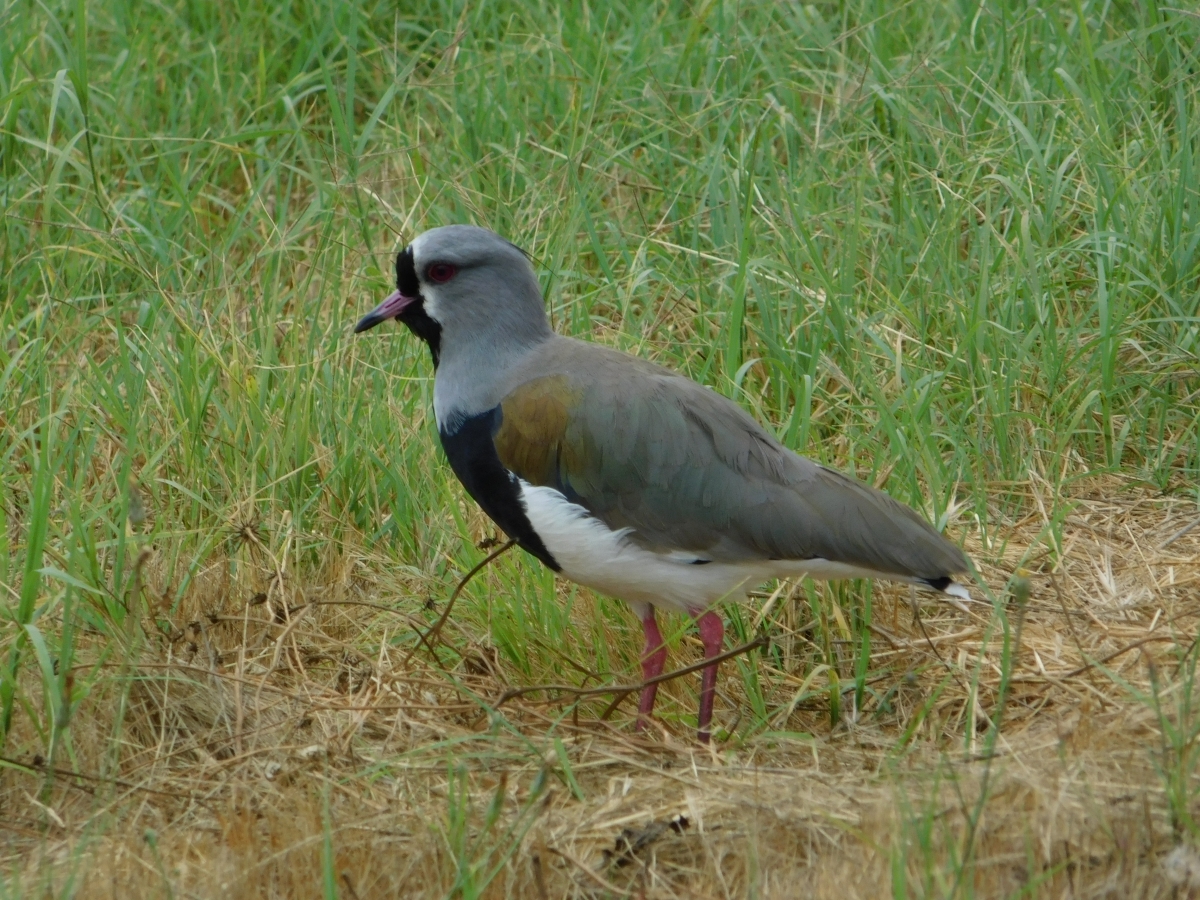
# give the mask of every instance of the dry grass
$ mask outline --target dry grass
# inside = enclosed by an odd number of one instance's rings
[[[214,576],[196,585],[167,637],[145,637],[127,695],[91,695],[73,719],[77,757],[52,776],[41,759],[21,758],[0,773],[7,863],[23,858],[25,885],[78,879],[80,896],[306,897],[322,894],[322,873],[336,872],[342,897],[445,897],[496,872],[482,897],[876,897],[907,881],[940,894],[951,886],[981,790],[986,792],[965,877],[980,896],[1183,896],[1194,864],[1173,820],[1167,780],[1174,765],[1163,725],[1196,729],[1171,713],[1185,685],[1182,661],[1200,623],[1200,528],[1184,532],[1186,505],[1107,478],[1089,485],[1064,525],[1063,563],[1053,572],[1035,573],[996,752],[983,752],[1001,684],[1001,636],[990,606],[923,605],[918,623],[903,591],[877,587],[872,679],[887,703],[845,715],[831,730],[827,703],[806,699],[774,733],[710,750],[694,745],[685,727],[639,737],[624,707],[605,723],[592,705],[573,710],[530,694],[505,704],[501,721],[490,706],[519,678],[481,641],[449,672],[400,647],[366,659],[347,638],[406,629],[403,615],[369,605],[392,602],[416,615],[434,585],[396,582],[372,559],[342,561],[320,586],[294,584],[259,544],[240,583]],[[805,639],[802,606],[776,603],[770,678],[782,710],[800,680],[785,664]],[[1046,523],[1032,519],[1013,524],[1004,549],[969,546],[995,593]],[[731,720],[746,701],[727,677],[721,713]],[[82,642],[78,665],[104,665],[104,648]],[[103,737],[122,714],[124,741],[116,754]],[[32,735],[13,733],[9,747],[33,746]],[[153,597],[153,561],[144,578]]]

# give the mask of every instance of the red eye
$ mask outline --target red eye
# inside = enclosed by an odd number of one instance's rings
[[[427,278],[434,283],[445,283],[452,279],[457,274],[458,268],[452,264],[446,263],[433,263],[427,267],[426,272]]]

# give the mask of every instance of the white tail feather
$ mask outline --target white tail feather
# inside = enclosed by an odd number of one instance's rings
[[[947,595],[968,601],[972,600],[969,590],[962,584],[956,582],[952,582],[944,589],[943,593]]]

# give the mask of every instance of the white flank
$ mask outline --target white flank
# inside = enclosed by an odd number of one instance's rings
[[[552,488],[532,485],[521,481],[522,496],[531,525],[561,568],[561,574],[573,581],[599,591],[637,604],[646,603],[680,612],[703,609],[724,598],[739,599],[744,595],[748,581],[758,582],[770,577],[753,564],[694,563],[696,556],[679,553],[663,554],[647,551],[628,539],[630,529],[612,530],[582,507],[567,500],[562,493]]]
[[[632,529],[613,530],[553,488],[532,485],[521,480],[522,497],[530,523],[560,567],[562,576],[608,595],[637,604],[649,604],[672,611],[696,613],[722,600],[742,600],[747,590],[769,579],[806,576],[816,579],[870,578],[879,577],[902,582],[910,579],[818,558],[804,561],[768,560],[696,563],[699,554],[682,551],[658,553],[644,549],[628,538]],[[970,599],[964,587],[953,583],[945,593]]]

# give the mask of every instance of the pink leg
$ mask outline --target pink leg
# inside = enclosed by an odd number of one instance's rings
[[[710,725],[713,709],[718,669],[718,664],[714,663],[702,670],[702,680],[698,721],[698,736],[701,743],[708,743],[710,736]],[[697,619],[699,633],[704,647],[704,658],[708,659],[717,655],[722,651],[724,630],[723,623],[718,613],[708,611]]]
[[[662,675],[667,655],[667,651],[656,621],[653,607],[648,607],[642,619],[645,642],[642,659],[643,681]],[[658,684],[647,684],[642,690],[640,697],[636,727],[639,731],[648,722],[655,702]]]

